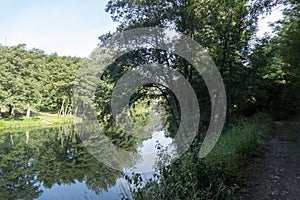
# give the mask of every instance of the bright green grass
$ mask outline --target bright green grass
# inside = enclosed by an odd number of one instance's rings
[[[5,118],[0,120],[0,130],[7,129],[32,128],[30,127],[46,127],[58,125],[74,123],[80,121],[80,119],[79,119],[74,116],[60,116],[56,114],[44,113],[39,113],[30,118],[22,117],[14,119],[10,118]]]

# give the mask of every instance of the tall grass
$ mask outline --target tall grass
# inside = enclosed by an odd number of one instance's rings
[[[205,159],[205,163],[211,168],[215,169],[224,179],[237,181],[235,180],[243,177],[245,167],[254,156],[259,153],[259,149],[265,144],[266,139],[270,136],[273,131],[273,127],[272,123],[271,118],[264,114],[257,114],[250,118],[243,119],[239,121],[231,128],[222,134],[214,149],[211,152]]]

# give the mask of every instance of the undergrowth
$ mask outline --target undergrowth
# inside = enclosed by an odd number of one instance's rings
[[[240,186],[243,181],[243,175],[245,167],[253,157],[265,143],[266,140],[272,132],[272,121],[266,114],[258,114],[250,118],[242,119],[234,123],[232,127],[223,133],[219,139],[215,147],[205,159],[198,158],[198,149],[191,149],[170,165],[169,166],[159,167],[157,173],[149,180],[143,180],[141,174],[135,174],[131,177],[125,176],[125,177],[131,185],[131,196],[124,196],[124,199],[188,199],[232,199],[236,191],[240,190]],[[160,160],[159,163],[164,163],[166,160]],[[160,156],[164,159],[168,156]]]

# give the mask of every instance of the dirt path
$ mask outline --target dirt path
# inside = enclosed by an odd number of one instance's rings
[[[263,156],[250,167],[247,177],[249,181],[249,190],[247,193],[243,194],[241,199],[258,200],[264,199],[281,200],[300,200],[300,125],[283,124],[279,122],[276,122],[276,135],[268,143]]]

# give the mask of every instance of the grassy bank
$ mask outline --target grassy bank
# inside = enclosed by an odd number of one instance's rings
[[[24,117],[12,118],[6,118],[0,119],[0,130],[9,129],[29,128],[36,127],[46,127],[60,125],[72,123],[76,122],[80,120],[74,116],[70,115],[66,116],[60,116],[56,114],[44,113],[38,113],[29,118]]]
[[[134,199],[233,199],[236,192],[240,190],[243,185],[243,177],[245,170],[245,166],[247,166],[254,156],[259,153],[261,148],[266,142],[268,137],[272,134],[273,130],[272,120],[267,116],[263,114],[259,114],[252,117],[240,120],[233,124],[231,128],[223,132],[218,142],[215,147],[205,159],[200,159],[198,155],[199,149],[193,147],[170,165],[160,169],[158,175],[151,180],[143,187],[133,191],[133,195]],[[129,182],[133,182],[136,186],[140,186],[140,178],[138,175],[130,179],[129,177]],[[164,156],[162,156],[162,163],[164,163]]]
[[[218,142],[215,147],[211,152],[205,159],[207,166],[217,171],[222,178],[234,182],[238,182],[243,176],[245,168],[253,157],[259,154],[260,150],[264,145],[266,141],[270,136],[273,132],[273,124],[271,118],[264,114],[257,114],[255,116],[238,121],[234,126],[222,134]]]

